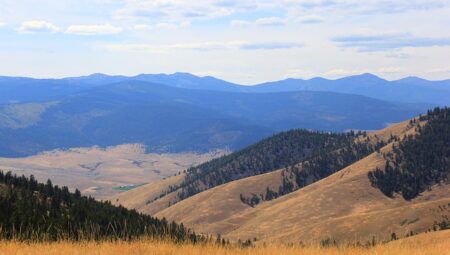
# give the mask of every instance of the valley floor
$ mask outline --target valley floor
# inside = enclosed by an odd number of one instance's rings
[[[305,255],[370,255],[376,254],[391,255],[450,255],[450,230],[445,231],[435,232],[420,235],[368,248],[358,247],[333,247],[329,248],[315,247],[303,247],[295,246],[291,247],[274,245],[258,245],[252,248],[241,248],[219,247],[215,245],[177,245],[166,243],[150,241],[122,242],[103,242],[99,243],[91,242],[72,243],[68,242],[52,243],[23,243],[11,241],[0,241],[0,255],[58,255],[62,254],[67,255],[111,255],[115,254],[130,255],[179,255],[211,255],[215,254],[224,255],[290,255],[298,254]]]
[[[65,150],[56,150],[44,152],[32,156],[17,158],[0,158],[0,170],[13,172],[14,174],[27,176],[34,175],[40,182],[46,182],[48,178],[55,184],[62,186],[68,186],[70,190],[79,189],[83,195],[92,196],[98,199],[106,199],[114,195],[143,184],[158,181],[182,171],[193,165],[197,165],[227,153],[227,151],[219,150],[201,154],[192,152],[168,153],[147,153],[144,144],[123,144],[104,148],[97,147],[73,148]]]

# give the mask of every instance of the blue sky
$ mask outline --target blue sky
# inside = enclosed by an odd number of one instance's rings
[[[368,72],[390,79],[395,79],[411,75],[437,80],[450,78],[450,1],[434,0],[427,1],[411,0],[384,1],[334,0],[273,0],[251,1],[221,0],[179,1],[175,0],[74,0],[0,0],[0,74],[40,77],[58,77],[83,75],[99,72],[113,74],[135,75],[141,73],[158,73],[189,72],[200,75],[210,75],[236,82],[247,84],[290,77],[307,78],[318,76],[333,78]]]

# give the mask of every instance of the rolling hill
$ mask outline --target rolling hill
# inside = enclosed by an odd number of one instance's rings
[[[372,152],[348,165],[326,175],[308,182],[303,186],[295,186],[299,176],[318,176],[308,170],[314,159],[310,158],[289,167],[228,182],[206,190],[180,201],[176,201],[176,191],[157,198],[158,193],[170,191],[170,187],[182,183],[183,175],[170,178],[164,183],[151,184],[118,195],[113,201],[149,214],[181,222],[203,233],[219,233],[231,239],[240,239],[255,238],[262,241],[303,242],[316,242],[327,239],[335,240],[339,242],[366,242],[372,240],[389,240],[394,232],[397,238],[448,226],[450,214],[450,186],[448,182],[449,138],[446,132],[450,126],[449,109],[437,109],[419,118],[397,124],[381,130],[357,137],[354,142],[367,141],[374,143],[384,142],[384,146]],[[285,186],[287,181],[296,188],[265,200],[268,190],[276,191]],[[421,174],[414,173],[408,166],[415,165],[432,165],[432,171],[421,170]],[[326,158],[338,161],[328,166],[340,165],[342,151],[338,151]],[[248,204],[242,197],[257,197],[261,200],[255,204]],[[373,178],[374,172],[384,170],[384,174],[376,175],[380,181],[376,182]],[[391,166],[397,166],[396,170],[385,170],[387,160]],[[149,200],[144,194],[147,190],[154,200]],[[394,192],[386,193],[386,186]],[[431,154],[436,155],[430,158],[425,155]],[[396,178],[404,174],[405,179]],[[416,178],[412,182],[407,178]],[[412,197],[405,194],[417,194]],[[133,199],[133,194],[140,196]],[[421,183],[417,187],[413,183]],[[297,173],[308,173],[303,175]]]
[[[142,143],[152,152],[180,152],[187,151],[204,152],[217,149],[228,148],[234,150],[242,148],[274,133],[293,128],[301,128],[328,131],[341,131],[351,129],[359,129],[368,130],[381,128],[390,123],[406,119],[416,115],[423,110],[423,106],[388,102],[362,96],[327,92],[312,92],[308,91],[269,93],[245,93],[184,89],[140,81],[127,81],[114,84],[99,85],[72,95],[46,102],[6,104],[0,106],[0,156],[27,156],[43,151],[76,147],[88,147],[96,145],[103,147],[131,143]]]

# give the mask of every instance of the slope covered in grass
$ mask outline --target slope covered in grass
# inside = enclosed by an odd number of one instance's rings
[[[412,125],[407,121],[367,135],[373,140],[375,136],[389,143],[380,149],[329,176],[290,193],[271,200],[263,201],[253,207],[241,201],[240,196],[250,197],[254,194],[259,195],[265,193],[267,187],[274,190],[283,183],[283,179],[289,171],[282,169],[273,172],[237,180],[202,192],[154,214],[158,217],[163,217],[183,223],[203,233],[220,233],[232,239],[240,239],[255,238],[266,241],[298,242],[317,241],[328,238],[333,238],[339,241],[348,240],[365,242],[370,241],[374,236],[376,240],[387,240],[393,232],[399,237],[404,237],[412,233],[420,233],[436,227],[436,223],[444,221],[450,217],[450,185],[438,184],[411,201],[407,200],[400,196],[388,197],[370,183],[368,173],[378,167],[384,166],[383,154],[391,152],[397,140],[415,134],[418,123]],[[152,210],[146,206],[143,211]],[[392,139],[391,135],[398,138]]]

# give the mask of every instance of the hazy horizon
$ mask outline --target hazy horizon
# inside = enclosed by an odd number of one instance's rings
[[[231,80],[223,79],[219,77],[212,75],[198,75],[194,73],[185,72],[181,71],[169,73],[139,73],[127,75],[123,74],[119,74],[95,72],[78,76],[65,76],[63,75],[59,77],[44,77],[22,76],[14,76],[4,75],[0,74],[0,77],[26,78],[37,79],[68,79],[75,78],[88,77],[96,75],[115,76],[121,76],[131,78],[141,75],[165,75],[169,76],[178,74],[182,74],[193,75],[200,78],[204,78],[209,77],[221,80],[232,83],[236,85],[247,86],[255,86],[267,83],[275,82],[292,79],[299,80],[304,80],[306,81],[316,79],[337,80],[345,78],[361,76],[366,75],[373,75],[383,80],[393,82],[405,79],[411,78],[415,78],[433,82],[446,81],[450,81],[450,76],[449,78],[439,79],[434,80],[412,75],[410,76],[400,77],[395,79],[391,79],[370,73],[361,73],[357,74],[338,77],[328,78],[320,76],[316,76],[307,78],[299,77],[286,77],[282,79],[276,80],[272,80],[262,81],[258,83],[250,83],[252,84],[245,83],[241,83]]]

